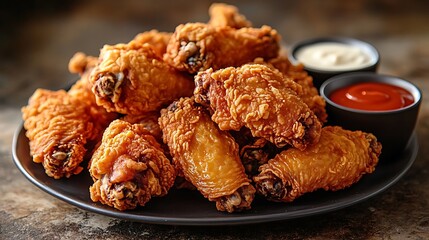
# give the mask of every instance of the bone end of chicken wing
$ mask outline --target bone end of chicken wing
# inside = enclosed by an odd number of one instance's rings
[[[101,61],[94,69],[91,74],[90,81],[92,85],[92,90],[96,96],[97,104],[104,107],[111,112],[116,112],[124,114],[139,115],[154,111],[158,111],[179,97],[191,95],[194,87],[192,80],[187,76],[177,71],[162,61],[153,51],[149,45],[145,44],[137,49],[129,49],[129,45],[104,46],[100,54]]]
[[[256,58],[270,59],[278,56],[280,36],[275,30],[268,26],[263,26],[260,28],[244,28],[236,29],[228,26],[218,27],[202,23],[190,23],[178,25],[175,30],[168,44],[166,54],[164,54],[164,60],[173,67],[181,71],[185,71],[192,74],[211,68],[216,70],[231,66],[238,66],[252,61]]]
[[[38,88],[30,98],[28,105],[22,108],[24,122],[24,126],[30,145],[30,153],[33,157],[34,162],[43,164],[47,175],[56,179],[63,177],[68,177],[80,173],[83,168],[79,166],[83,160],[87,150],[85,146],[88,140],[92,138],[93,134],[94,124],[86,106],[68,94],[64,90],[52,91]]]

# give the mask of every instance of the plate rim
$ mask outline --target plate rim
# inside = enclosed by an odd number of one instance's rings
[[[346,208],[369,199],[385,191],[399,181],[408,171],[416,160],[418,154],[419,146],[416,130],[414,131],[405,150],[410,150],[411,153],[406,163],[404,168],[394,174],[390,181],[387,181],[377,190],[345,202],[339,205],[335,204],[330,204],[308,209],[303,209],[291,212],[284,211],[282,212],[248,216],[244,215],[239,217],[227,215],[224,217],[209,218],[199,217],[192,218],[178,217],[161,217],[144,215],[130,214],[130,212],[121,212],[114,209],[110,210],[96,206],[100,203],[87,202],[74,199],[59,192],[45,185],[37,179],[32,176],[23,165],[17,153],[19,147],[18,142],[21,134],[25,137],[25,130],[23,126],[23,121],[21,121],[13,136],[12,149],[12,155],[13,161],[18,169],[31,183],[52,196],[69,204],[84,210],[114,218],[152,224],[169,225],[194,226],[210,226],[239,225],[269,222],[284,220],[289,220],[327,213]]]

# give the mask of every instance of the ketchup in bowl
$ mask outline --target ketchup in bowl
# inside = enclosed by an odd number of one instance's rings
[[[422,99],[422,94],[420,89],[409,81],[393,76],[383,75],[370,72],[356,72],[352,73],[347,73],[335,76],[324,82],[320,89],[321,96],[325,99],[329,125],[337,125],[349,130],[359,130],[365,132],[374,134],[382,145],[382,149],[381,158],[388,161],[396,159],[407,146],[413,134],[415,128]]]
[[[403,88],[385,83],[379,82],[360,82],[336,90],[331,93],[329,97],[332,101],[342,106],[360,110],[377,111],[385,111],[399,109],[410,105],[414,102],[414,98],[412,94]]]

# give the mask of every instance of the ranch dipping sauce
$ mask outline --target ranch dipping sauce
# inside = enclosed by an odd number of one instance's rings
[[[360,47],[349,44],[336,42],[319,42],[321,43],[316,43],[305,46],[297,50],[296,55],[297,60],[299,61],[307,67],[327,71],[336,71],[353,70],[369,66],[373,63],[369,53],[368,53]]]
[[[399,109],[410,105],[414,102],[414,98],[412,94],[403,88],[393,85],[377,82],[361,82],[335,90],[330,94],[329,99],[338,104],[347,107],[360,110],[377,111],[385,111]]]

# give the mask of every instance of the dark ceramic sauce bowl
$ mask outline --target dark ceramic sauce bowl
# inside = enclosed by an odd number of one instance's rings
[[[325,99],[329,125],[338,125],[349,130],[359,130],[374,134],[381,143],[383,147],[381,156],[384,158],[393,158],[395,155],[400,154],[407,145],[415,128],[422,99],[422,95],[421,91],[418,87],[406,80],[396,77],[367,72],[368,73],[348,73],[336,76],[324,82],[320,89],[321,96]],[[400,87],[408,91],[414,97],[414,102],[410,105],[399,109],[382,111],[370,111],[353,109],[341,105],[334,102],[329,98],[331,93],[336,90],[347,86],[362,82],[376,82],[388,84]]]

